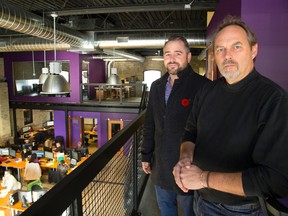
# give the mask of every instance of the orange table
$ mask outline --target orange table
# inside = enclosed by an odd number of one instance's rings
[[[22,161],[21,159],[17,158],[16,159],[17,160],[19,161],[15,161],[15,159],[13,159],[9,159],[1,163],[0,166],[5,167],[7,168],[5,169],[11,168],[15,168],[17,169],[17,173],[18,181],[22,180],[21,179],[21,177],[20,173],[21,169],[25,168],[26,164],[26,161]]]
[[[67,173],[68,174],[69,174],[76,168],[86,160],[89,156],[85,156],[87,157],[83,157],[82,156],[81,161],[77,162],[76,166],[74,168],[70,168]]]
[[[57,169],[59,162],[55,159],[54,158],[54,162],[45,162],[45,160],[41,160],[40,158],[40,167],[44,168]],[[82,163],[86,160],[89,156],[87,157],[83,157],[82,156],[81,161],[77,162],[76,166],[75,167],[79,166]],[[70,164],[70,158],[69,158],[65,156],[65,162],[68,164]],[[69,169],[68,174],[74,170],[75,168],[71,169]]]
[[[11,206],[9,200],[9,198],[12,193],[13,192],[8,192],[8,194],[4,197],[0,197],[0,206],[1,208],[10,209],[11,211],[11,215],[13,216],[18,214],[18,212],[22,212],[26,210],[27,208],[22,207],[22,202],[18,202]],[[0,188],[2,189],[1,185]]]

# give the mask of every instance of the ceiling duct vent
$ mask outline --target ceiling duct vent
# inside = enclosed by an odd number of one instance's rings
[[[117,37],[116,39],[118,43],[120,43],[127,42],[125,43],[129,42],[129,37]]]

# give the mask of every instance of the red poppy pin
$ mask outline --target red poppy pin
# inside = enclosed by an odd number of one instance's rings
[[[184,100],[183,98],[181,102],[182,106],[184,106],[185,107],[189,105],[189,100],[186,98],[184,98]]]

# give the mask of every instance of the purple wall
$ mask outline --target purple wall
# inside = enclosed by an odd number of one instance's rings
[[[207,28],[207,45],[209,44],[211,40],[210,41],[211,36],[212,38],[213,32],[216,27],[222,20],[226,15],[241,16],[241,0],[232,0],[234,1],[228,0],[220,0],[216,8],[214,15],[211,20],[208,27]]]
[[[116,113],[93,112],[88,112],[70,111],[68,114],[69,116],[74,117],[93,118],[97,118],[98,122],[98,148],[99,148],[105,144],[108,140],[107,127],[107,122],[108,118],[113,120],[117,120],[122,119],[124,122],[124,127],[128,124],[136,117],[137,117],[137,114]],[[66,133],[64,129],[66,125],[62,125],[65,123],[65,113],[63,112],[57,112],[57,117],[55,114],[55,129],[56,127],[56,122],[59,122],[60,128],[59,126],[59,130],[55,131],[55,135],[62,135],[66,138]],[[76,143],[72,145],[76,145],[78,143]],[[62,122],[63,124],[60,123]]]
[[[124,127],[128,124],[135,118],[136,118],[138,114],[134,114],[116,113],[101,113],[100,120],[100,126],[98,123],[98,128],[100,127],[101,129],[100,134],[101,138],[101,142],[99,144],[98,142],[98,147],[100,147],[105,144],[108,140],[108,135],[107,130],[108,126],[107,121],[109,119],[113,120],[117,120],[122,119],[124,123]],[[98,133],[99,135],[99,132]]]
[[[90,84],[91,83],[105,83],[105,64],[103,60],[95,59],[89,59],[88,75]],[[89,99],[95,98],[96,96],[96,94],[95,87],[89,87],[88,92],[90,93],[88,94],[90,98]]]
[[[265,76],[271,79],[288,91],[288,84],[287,65],[286,65],[288,53],[288,21],[288,0],[255,0],[251,1],[247,0],[242,0],[242,17],[245,22],[249,25],[256,35],[258,41],[259,47],[256,63],[256,67],[259,72]]]
[[[65,112],[63,111],[54,111],[54,133],[55,137],[58,136],[63,136],[64,138],[64,145],[66,146],[67,141],[66,136],[66,131],[65,116]]]
[[[31,61],[31,52],[6,53],[0,54],[4,59],[4,64],[5,76],[7,80],[9,88],[9,100],[14,101],[20,101],[43,102],[59,102],[63,103],[68,102],[80,102],[80,91],[82,59],[88,56],[86,55],[81,55],[77,53],[62,51],[58,51],[56,57],[57,60],[68,60],[70,63],[70,91],[71,89],[70,97],[49,97],[37,96],[33,97],[25,96],[14,96],[13,89],[13,82],[12,63],[19,61]],[[44,61],[44,52],[35,52],[34,57],[35,61]],[[46,52],[46,60],[49,61],[54,60],[54,54],[51,50],[50,52]]]
[[[226,15],[230,14],[240,16],[255,33],[258,41],[259,48],[256,63],[256,69],[263,75],[274,81],[287,90],[288,88],[288,80],[286,64],[288,53],[288,40],[287,42],[288,34],[288,0],[232,0],[220,0],[214,15],[209,25],[208,29],[209,39],[215,27]]]
[[[92,83],[104,83],[105,81],[105,62],[103,60],[95,59],[89,59],[89,66],[88,70],[89,76],[89,82]]]

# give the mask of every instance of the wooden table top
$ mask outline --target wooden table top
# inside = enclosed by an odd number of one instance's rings
[[[25,207],[22,207],[22,202],[18,202],[11,206],[10,203],[9,198],[11,194],[13,194],[12,192],[8,192],[6,196],[4,197],[0,197],[0,207],[3,208],[15,210],[23,212],[24,211],[28,208]],[[3,188],[0,185],[0,187],[2,190]]]

